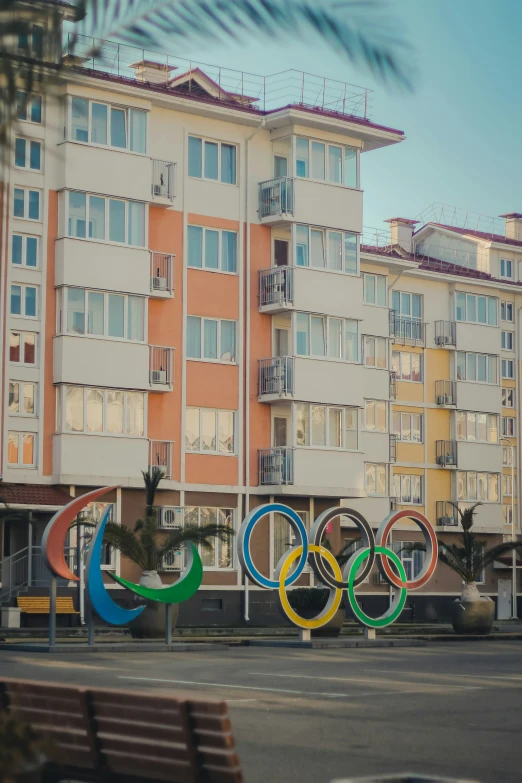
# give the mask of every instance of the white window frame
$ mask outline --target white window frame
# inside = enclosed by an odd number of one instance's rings
[[[499,418],[498,414],[494,414],[483,412],[458,410],[456,413],[455,423],[456,439],[462,442],[470,442],[483,443],[497,445],[500,437]],[[486,416],[486,440],[482,440],[477,437],[478,433],[478,427],[477,416]],[[496,424],[497,440],[490,440],[488,437],[490,430],[490,417],[496,418]],[[465,422],[466,438],[459,437],[458,420],[459,416],[465,416]],[[475,416],[474,432],[471,431],[471,425],[467,414],[471,414]]]
[[[511,449],[511,447],[503,445],[502,448],[502,463],[504,467],[512,467],[512,456],[513,458],[513,467],[516,467],[516,448]]]
[[[288,520],[277,512],[275,512],[273,516],[273,523],[271,526],[270,556],[272,561],[272,570],[275,570],[278,564],[276,559],[275,544],[276,522],[276,517],[281,515],[281,517],[287,525],[288,537],[288,548],[295,546],[298,542],[295,533],[288,523]],[[295,512],[301,519],[307,531],[310,529],[309,518],[309,512],[297,510]],[[311,566],[305,565],[304,573],[311,573]]]
[[[318,403],[295,403],[301,405],[308,407],[308,424],[307,443],[297,443],[297,429],[295,435],[295,447],[301,449],[345,451],[358,451],[359,445],[358,418],[358,409],[353,407],[338,405],[326,405]],[[325,417],[324,421],[325,433],[325,445],[315,445],[311,443],[312,429],[312,409],[317,407],[325,409]],[[341,420],[342,446],[329,445],[329,414],[330,410],[342,410]],[[346,431],[355,432],[356,440],[356,444],[353,448],[346,445]],[[349,410],[355,420],[355,428],[351,427],[348,431],[347,424],[347,414]],[[297,422],[297,408],[296,406],[295,419]]]
[[[59,298],[57,310],[58,321],[57,326],[57,332],[61,335],[70,335],[75,337],[142,344],[148,342],[147,334],[148,316],[148,297],[131,294],[125,294],[114,291],[104,291],[95,289],[77,288],[73,286],[67,286],[57,290]],[[86,330],[83,334],[75,331],[68,331],[68,292],[72,289],[84,292],[84,309]],[[87,331],[88,323],[88,293],[100,294],[104,296],[104,335],[92,334]],[[108,335],[109,309],[109,299],[110,295],[121,296],[124,300],[124,311],[123,315],[124,325],[124,337],[112,336]],[[142,327],[142,340],[136,340],[128,337],[128,317],[129,297],[137,298],[143,300],[142,305],[143,320]]]
[[[400,505],[415,506],[424,506],[424,479],[423,475],[395,473],[392,482],[394,495],[397,499],[397,503]],[[419,494],[420,498],[419,502],[407,499],[408,495],[404,488],[406,485],[408,479],[410,483],[410,497],[413,498],[413,493],[411,487],[412,479],[419,480]],[[396,495],[396,483],[399,484],[399,493]],[[395,479],[400,479],[397,483]]]
[[[200,334],[200,357],[192,357],[186,356],[187,361],[197,361],[229,365],[238,365],[238,322],[230,319],[213,318],[188,314],[187,318],[197,318],[201,321]],[[218,354],[221,349],[221,324],[224,322],[233,323],[235,326],[235,357],[233,361],[218,358],[214,359],[204,357],[204,321],[210,321],[217,322],[217,342]],[[188,337],[188,319],[186,322],[186,330],[185,341]]]
[[[149,211],[146,203],[135,199],[127,199],[97,194],[85,191],[80,191],[72,189],[65,191],[64,208],[64,213],[65,221],[63,229],[63,234],[64,238],[70,238],[76,240],[107,244],[123,247],[135,248],[139,250],[148,248],[148,231]],[[86,200],[85,216],[86,214],[86,237],[79,237],[73,234],[69,234],[69,193],[80,193],[85,195]],[[129,230],[129,203],[142,204],[144,209],[144,245],[133,245],[128,242]],[[92,237],[88,237],[89,229],[90,196],[103,199],[105,204],[105,217],[104,221],[105,233],[105,238]],[[110,239],[110,224],[109,213],[111,201],[120,202],[124,203],[125,207],[125,225],[124,230],[126,241],[120,242]]]
[[[7,463],[10,468],[33,469],[37,467],[37,434],[33,432],[22,432],[13,430],[9,430],[8,433],[7,450],[6,457]],[[19,460],[21,459],[23,454],[23,441],[24,437],[31,437],[33,440],[33,456],[34,460],[31,464]],[[19,461],[15,463],[9,461],[9,435],[13,435],[18,437],[18,451]]]
[[[494,354],[486,354],[469,351],[457,351],[455,354],[455,377],[457,381],[462,382],[477,383],[489,385],[498,385],[498,356]],[[467,366],[468,364],[467,359],[468,355],[475,356],[477,360],[480,355],[486,357],[486,377],[487,375],[487,364],[489,359],[493,359],[495,367],[495,377],[491,384],[488,380],[482,381],[475,379],[467,379]],[[458,378],[457,371],[457,362],[459,354],[463,354],[465,357],[465,373],[466,377],[462,378]]]
[[[125,389],[117,389],[85,386],[74,384],[61,384],[57,389],[57,433],[69,435],[80,435],[134,439],[147,440],[148,398],[148,393],[137,390]],[[68,388],[78,388],[83,389],[83,430],[69,430],[66,426],[66,411],[67,397],[66,393]],[[144,406],[143,435],[127,434],[127,396],[135,393],[143,394],[144,400]],[[101,432],[90,432],[86,428],[87,395],[88,391],[100,391],[103,395],[103,409],[102,418],[103,428]],[[107,427],[107,406],[108,392],[123,392],[123,433],[108,432]]]
[[[17,51],[27,56],[33,56],[40,60],[41,55],[36,50],[34,46],[34,31],[35,29],[39,30],[42,41],[43,54],[45,57],[45,34],[44,25],[33,23],[31,26],[31,32],[27,32],[27,47],[23,47],[19,46],[19,40],[21,36],[17,34]]]
[[[514,409],[515,407],[515,389],[508,387],[502,387],[502,407]]]
[[[11,259],[11,265],[14,269],[25,268],[32,270],[38,270],[41,266],[40,261],[41,241],[41,237],[37,235],[29,234],[18,231],[13,231],[11,235],[11,239],[9,252]],[[22,237],[22,261],[20,265],[13,262],[13,238],[14,236]],[[36,239],[36,266],[27,265],[27,239]]]
[[[37,125],[42,125],[44,119],[43,114],[44,104],[43,95],[38,93],[33,93],[29,96],[26,90],[17,90],[17,120],[21,122],[25,122]],[[40,103],[40,113],[41,119],[39,122],[30,118],[32,114],[32,103],[35,99],[39,99]],[[24,95],[24,103],[26,111],[26,117],[20,117],[18,111],[20,103],[19,96]]]
[[[106,101],[87,98],[81,95],[69,95],[67,102],[67,114],[66,141],[73,143],[87,145],[104,149],[136,155],[143,157],[148,157],[149,141],[149,111],[138,107],[110,103]],[[73,98],[77,98],[88,101],[88,140],[84,141],[72,138],[72,110]],[[145,152],[140,152],[130,149],[130,115],[131,111],[135,111],[142,112],[145,116],[146,127],[145,132]],[[92,121],[92,103],[107,106],[107,144],[103,144],[91,141]],[[111,108],[125,112],[125,123],[126,147],[115,146],[111,145]]]
[[[502,379],[506,379],[513,380],[515,377],[515,364],[513,359],[507,359],[501,358],[501,375]]]
[[[21,357],[23,357],[25,350],[25,335],[28,334],[33,335],[35,339],[35,361],[32,363],[28,363],[21,361],[17,362],[12,360],[9,358],[9,363],[16,367],[21,366],[34,368],[38,366],[38,333],[25,330],[10,329],[9,333],[9,337],[13,334],[19,335],[20,339],[20,344],[19,348]],[[10,344],[8,348],[10,357]]]
[[[365,462],[365,491],[369,497],[388,497],[388,471],[386,463],[379,463]],[[368,490],[368,468],[373,467],[375,468],[375,486],[377,490],[378,484],[377,476],[378,472],[384,472],[385,482],[385,490],[384,494],[375,492],[376,493],[370,493]]]
[[[500,258],[499,265],[499,277],[503,279],[514,280],[514,271],[515,263],[512,259],[508,259]],[[510,272],[508,275],[508,268]]]
[[[187,406],[185,416],[187,415],[188,411],[199,411],[199,436],[200,446],[199,450],[189,448],[186,441],[187,421],[185,417],[184,431],[185,437],[184,446],[186,454],[192,454],[209,455],[227,457],[233,457],[237,456],[237,410],[217,409],[193,406]],[[233,422],[233,451],[219,451],[219,424],[220,414],[230,415],[232,413]],[[205,412],[215,413],[216,429],[216,450],[202,449],[202,417]]]
[[[292,321],[294,336],[295,355],[301,357],[307,357],[315,359],[354,364],[360,363],[359,348],[359,323],[356,319],[352,319],[315,313],[311,313],[299,311],[294,313],[294,317]],[[322,318],[325,322],[325,355],[312,353],[312,318]],[[341,352],[343,356],[333,356],[329,355],[330,341],[330,321],[342,321],[341,344],[342,348]],[[308,349],[308,353],[297,353],[297,320],[298,315],[307,317],[308,321],[307,333]],[[346,337],[346,323],[356,324],[356,331],[354,334],[354,343],[356,347],[357,355],[354,359],[345,359],[347,346]]]
[[[486,326],[498,326],[498,298],[489,296],[475,294],[471,294],[465,291],[457,291],[455,294],[455,320],[460,323],[471,323]],[[459,295],[465,297],[465,319],[458,319],[457,314],[457,300]],[[482,299],[486,300],[486,321],[478,321],[478,300]],[[475,311],[475,319],[468,318],[468,299],[472,298],[475,303],[474,307]],[[495,322],[490,322],[489,317],[490,312],[489,305],[490,300],[495,301]]]
[[[43,171],[43,143],[40,139],[35,139],[23,136],[15,136],[13,147],[13,166],[16,170],[40,173]],[[30,165],[30,152],[32,143],[40,146],[40,164],[39,168],[32,168]],[[25,141],[25,161],[23,166],[16,164],[16,141],[21,140]]]
[[[516,418],[509,416],[502,416],[502,437],[516,437]]]
[[[198,513],[198,526],[201,526],[201,513],[202,509],[208,509],[216,512],[216,519],[218,524],[223,524],[221,515],[230,516],[231,521],[230,526],[233,532],[235,529],[236,509],[228,507],[200,506],[189,505],[184,507],[183,512],[183,524],[185,524],[186,517],[191,510],[193,511],[197,509]],[[230,556],[230,566],[220,567],[218,564],[219,542],[215,538],[214,547],[214,566],[203,564],[203,570],[209,572],[231,572],[236,570],[235,559],[234,535],[229,538]],[[203,560],[205,551],[201,546],[198,546],[198,551]]]
[[[226,229],[220,229],[209,226],[204,226],[197,224],[189,224],[188,229],[193,228],[200,228],[202,231],[202,266],[200,267],[189,264],[189,240],[190,230],[187,231],[187,268],[196,270],[230,275],[236,277],[239,273],[239,240],[237,231]],[[231,272],[222,268],[223,262],[223,233],[234,234],[236,238],[236,270]],[[218,267],[214,268],[205,266],[206,244],[206,237],[207,231],[212,231],[219,234],[218,249]]]
[[[315,182],[320,182],[335,186],[353,190],[360,190],[360,150],[352,145],[326,141],[323,139],[303,136],[299,134],[293,134],[292,139],[294,162],[294,176],[298,179],[303,179]],[[312,177],[312,157],[311,146],[313,142],[324,145],[325,151],[325,178],[323,179]],[[328,147],[342,148],[341,163],[341,182],[331,181],[328,176]],[[303,177],[297,174],[297,138],[308,141],[308,176]],[[355,151],[356,155],[356,185],[345,185],[345,149],[351,149]]]
[[[514,304],[511,302],[501,301],[501,321],[514,323]],[[505,317],[509,315],[511,317]]]
[[[508,503],[509,504],[503,504],[502,508],[503,512],[503,523],[506,525],[512,526],[512,515],[513,511],[512,504]],[[515,527],[517,529],[519,528],[518,519],[518,514],[517,503],[514,503]],[[510,535],[505,540],[511,540]]]
[[[512,497],[512,493],[513,487],[512,476],[510,472],[506,474],[502,474],[502,498],[507,497]],[[514,496],[517,497],[517,480],[515,475],[514,486]]]
[[[12,215],[14,220],[26,220],[35,223],[42,223],[43,220],[42,215],[42,193],[41,189],[17,185],[14,185],[12,194],[13,206]],[[14,214],[15,194],[15,190],[21,190],[24,194],[24,214],[21,216]],[[29,193],[38,193],[38,218],[29,217]]]
[[[378,307],[383,308],[387,308],[388,304],[388,300],[387,277],[383,275],[371,273],[363,273],[362,277],[363,277],[364,304],[370,306]],[[375,281],[375,291],[377,291],[377,284],[380,280],[384,282],[384,287],[385,299],[384,304],[379,304],[375,301],[376,302],[372,302],[368,301],[367,296],[367,284],[366,280],[372,277]]]
[[[514,332],[510,331],[502,330],[501,333],[501,346],[502,350],[509,351],[514,351]]]
[[[359,236],[354,232],[333,229],[329,229],[309,224],[299,223],[295,225],[294,237],[295,235],[294,248],[294,267],[301,269],[310,269],[323,272],[328,272],[336,274],[349,275],[353,277],[360,275],[360,247]],[[330,266],[329,245],[329,234],[342,234],[342,269],[337,269]],[[318,266],[311,264],[312,231],[322,233],[323,257],[323,266]],[[308,259],[308,263],[304,265],[297,263],[297,246],[302,243],[297,242],[298,227],[307,229],[308,235],[307,243]],[[347,270],[346,257],[346,236],[354,237],[356,245],[356,271]]]
[[[224,141],[198,135],[190,132],[187,136],[187,175],[190,179],[201,180],[231,187],[239,187],[239,146],[234,142]],[[235,182],[231,183],[223,182],[221,176],[222,175],[221,166],[222,155],[221,148],[223,145],[235,148]],[[201,169],[202,173],[201,178],[188,173],[189,140],[191,137],[201,140]],[[205,177],[205,142],[218,145],[218,175],[217,179]]]
[[[392,416],[392,431],[397,437],[398,441],[416,444],[422,444],[424,441],[424,430],[423,413],[411,412],[393,411]],[[413,439],[413,417],[419,417],[419,439]],[[410,432],[410,438],[406,437],[402,434],[408,430],[408,427]],[[395,428],[395,422],[397,416],[399,419],[399,427]]]
[[[388,404],[386,400],[366,399],[363,415],[364,415],[364,429],[366,432],[387,433],[389,424],[388,421]],[[378,417],[377,410],[378,410],[377,406],[382,407],[385,417],[385,425],[384,429],[380,429],[377,425]],[[369,425],[367,412],[369,404],[374,404],[374,412],[375,426]]]
[[[10,386],[16,384],[18,387],[19,411],[13,411],[9,409],[9,400],[7,405],[8,415],[29,418],[38,418],[38,383],[31,381],[9,379],[8,395],[10,392]],[[27,413],[23,410],[24,390],[24,386],[32,386],[33,388],[34,411],[31,413]]]
[[[467,503],[474,502],[491,503],[495,504],[501,502],[501,482],[500,478],[501,474],[489,471],[457,470],[455,479],[457,499],[459,504],[462,502]],[[488,497],[479,501],[478,496],[478,474],[487,476],[487,481],[486,479]],[[497,499],[489,500],[490,479],[491,476],[496,476],[497,484]],[[459,476],[465,473],[466,493],[466,497],[464,498],[458,497]],[[469,497],[470,475],[475,475],[475,482],[477,490],[477,497]]]
[[[388,370],[388,343],[387,338],[379,336],[367,335],[363,335],[362,344],[362,364],[368,368],[380,370]],[[384,345],[385,366],[381,367],[377,365],[377,344]],[[369,341],[374,341],[373,355],[376,361],[375,364],[368,364],[366,361],[367,357],[372,356],[371,352],[368,348]]]
[[[422,353],[414,353],[406,351],[392,351],[392,367],[393,371],[397,373],[397,380],[402,382],[411,383],[423,383],[423,373],[424,365]],[[406,355],[410,357],[409,361],[410,363],[410,378],[403,378],[403,356],[407,356]],[[419,380],[414,380],[411,376],[413,373],[413,362],[412,357],[419,357]],[[395,357],[398,357],[398,370],[393,369],[393,366],[395,361]]]
[[[23,318],[23,319],[35,321],[39,319],[40,301],[39,303],[40,295],[40,285],[27,284],[13,281],[10,283],[9,298],[9,314],[11,318]],[[17,285],[21,290],[21,314],[11,313],[11,307],[12,287]],[[35,315],[28,315],[25,313],[26,305],[26,289],[35,289]]]
[[[407,580],[411,579],[415,579],[422,570],[426,554],[425,552],[417,550],[409,551],[405,551],[404,547],[413,545],[416,542],[410,541],[394,541],[391,546],[392,550],[396,553],[405,568]],[[421,560],[419,568],[415,569],[415,560]],[[411,572],[408,574],[407,566],[411,566]]]

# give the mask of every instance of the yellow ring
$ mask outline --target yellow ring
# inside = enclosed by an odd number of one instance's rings
[[[332,619],[339,607],[343,591],[339,588],[330,588],[330,595],[326,606],[318,616],[312,619],[304,619],[297,614],[290,605],[285,587],[285,582],[292,563],[302,555],[303,547],[298,546],[291,549],[281,567],[279,577],[279,596],[282,608],[288,618],[296,625],[304,629],[316,629],[323,626]],[[333,570],[336,581],[342,581],[342,576],[340,568],[333,554],[322,546],[310,544],[309,551],[318,553],[328,561]]]

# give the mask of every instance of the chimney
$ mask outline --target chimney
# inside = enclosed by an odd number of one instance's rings
[[[156,84],[165,84],[169,81],[171,72],[177,69],[175,66],[169,66],[165,63],[158,62],[150,60],[140,60],[128,66],[134,69],[136,80]]]
[[[390,236],[392,245],[398,245],[409,254],[413,254],[413,243],[412,239],[415,226],[419,221],[399,217],[395,217],[384,221],[390,224]]]
[[[505,219],[505,234],[506,238],[515,240],[522,241],[522,214],[514,212],[515,213],[509,213],[499,216]]]

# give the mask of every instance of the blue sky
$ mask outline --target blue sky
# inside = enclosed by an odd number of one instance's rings
[[[261,74],[292,68],[375,88],[371,118],[380,123],[405,130],[407,138],[402,144],[365,154],[362,158],[362,185],[365,191],[364,225],[383,228],[383,219],[396,215],[414,217],[433,202],[439,201],[492,216],[511,211],[522,211],[522,95],[522,58],[520,54],[520,31],[522,27],[522,0],[390,0],[390,8],[414,48],[412,61],[417,71],[414,93],[409,94],[377,84],[365,71],[355,68],[315,39],[304,44],[269,40],[246,40],[243,45],[205,45],[204,53],[188,46],[177,55]]]

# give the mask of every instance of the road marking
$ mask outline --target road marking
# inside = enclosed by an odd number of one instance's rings
[[[249,672],[250,675],[261,676],[305,679],[348,682],[363,683],[371,682],[377,684],[380,682],[391,683],[391,679],[381,679],[377,678],[371,679],[366,679],[355,677],[351,678],[341,677],[331,677],[308,675],[293,674],[265,672]],[[451,688],[464,689],[469,690],[478,688],[474,686],[457,686],[451,685]],[[438,688],[442,687],[440,683],[425,683],[424,688],[429,687]],[[397,685],[405,684],[406,685],[416,684],[414,683],[402,680],[403,681],[397,681]],[[356,696],[358,694],[351,694]]]
[[[517,681],[522,682],[522,673],[518,674],[518,676],[493,675],[489,675],[485,673],[469,674],[454,674],[450,672],[442,672],[435,676],[446,677],[464,678],[502,680]],[[397,674],[397,670],[371,670],[365,669],[365,671],[374,671],[377,673],[392,673]],[[425,676],[423,672],[410,672],[410,674],[420,676]]]

